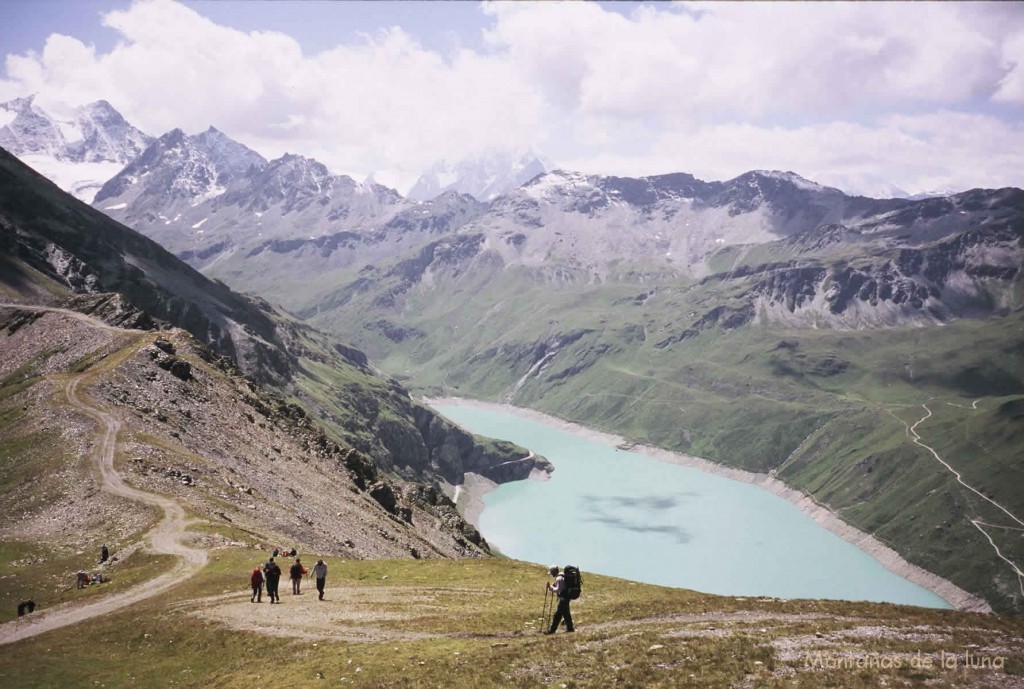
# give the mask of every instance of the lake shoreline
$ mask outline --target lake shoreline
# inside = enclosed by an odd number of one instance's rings
[[[818,524],[873,557],[889,571],[935,593],[957,610],[975,612],[992,613],[991,607],[983,599],[962,589],[951,582],[906,560],[888,545],[850,525],[828,508],[802,492],[767,474],[760,474],[730,467],[707,460],[652,446],[631,443],[621,436],[591,429],[576,423],[530,409],[463,398],[423,398],[424,404],[433,405],[464,406],[507,413],[544,424],[589,440],[645,455],[664,462],[692,468],[746,483],[756,485],[793,504]],[[483,496],[495,489],[498,484],[486,481],[467,481],[462,490],[466,495],[464,518],[476,526],[483,507]]]

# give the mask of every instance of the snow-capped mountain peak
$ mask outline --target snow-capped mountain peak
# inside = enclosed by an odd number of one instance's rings
[[[112,201],[134,202],[144,196],[168,196],[185,200],[193,206],[224,193],[230,180],[245,174],[252,166],[263,167],[267,162],[260,156],[212,127],[201,134],[188,136],[180,129],[175,129],[163,135],[100,189],[95,198],[95,203]]]
[[[529,198],[540,201],[550,201],[562,197],[566,197],[578,193],[582,190],[589,190],[594,188],[587,176],[577,172],[554,170],[545,174],[536,175],[532,179],[522,186],[522,193]]]
[[[96,162],[105,161],[118,163],[123,165],[137,157],[152,141],[152,137],[145,134],[127,122],[124,117],[107,102],[102,100],[80,107],[76,113],[77,130],[82,134],[81,141],[69,141],[69,153],[76,160],[83,162]]]
[[[427,201],[449,190],[468,194],[481,201],[489,201],[522,185],[552,168],[550,162],[532,150],[528,149],[520,151],[494,151],[454,163],[443,161],[437,163],[416,182],[407,195],[409,199],[416,201]]]
[[[90,201],[101,185],[137,156],[152,142],[152,138],[134,127],[107,101],[98,101],[78,107],[67,117],[58,117],[48,113],[34,103],[34,97],[30,96],[0,104],[0,145],[64,188],[86,201]]]
[[[798,188],[809,191],[825,191],[827,187],[807,179],[796,173],[790,171],[766,170],[753,170],[750,174],[772,179],[784,181],[794,185]]]
[[[34,104],[34,95],[0,104],[5,124],[0,129],[0,145],[19,158],[28,155],[44,155],[59,159],[66,157],[66,141],[61,129],[53,119]]]

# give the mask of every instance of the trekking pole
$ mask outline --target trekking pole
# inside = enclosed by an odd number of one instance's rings
[[[544,605],[542,609],[542,615],[540,623],[542,627],[546,623],[548,615],[548,603],[550,591],[546,583],[545,588]]]

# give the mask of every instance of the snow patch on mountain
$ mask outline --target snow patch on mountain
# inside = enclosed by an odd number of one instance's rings
[[[523,192],[527,197],[542,201],[554,201],[560,196],[594,188],[586,176],[580,173],[557,170],[537,178],[523,187]]]
[[[86,203],[91,203],[96,194],[105,182],[121,170],[122,164],[118,162],[76,162],[58,159],[46,154],[26,154],[19,157],[21,160],[58,186]]]
[[[790,183],[802,190],[819,192],[824,191],[827,187],[807,179],[793,172],[786,172],[774,170],[755,170],[754,173],[769,178],[785,181]]]

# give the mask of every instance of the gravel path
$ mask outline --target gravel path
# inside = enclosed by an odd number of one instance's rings
[[[103,437],[95,452],[94,457],[104,491],[160,508],[165,515],[148,535],[149,547],[153,553],[174,555],[179,558],[178,564],[165,574],[129,590],[83,605],[69,603],[42,611],[0,626],[0,644],[6,644],[112,612],[167,590],[196,573],[208,561],[208,552],[187,546],[182,543],[188,524],[183,508],[173,499],[129,487],[114,467],[114,461],[120,422],[112,415],[94,405],[81,395],[78,389],[86,375],[78,375],[66,384],[65,392],[70,405],[96,421],[103,429]],[[55,308],[33,307],[11,304],[14,308],[62,313],[88,322],[99,328],[121,330],[79,313]]]

